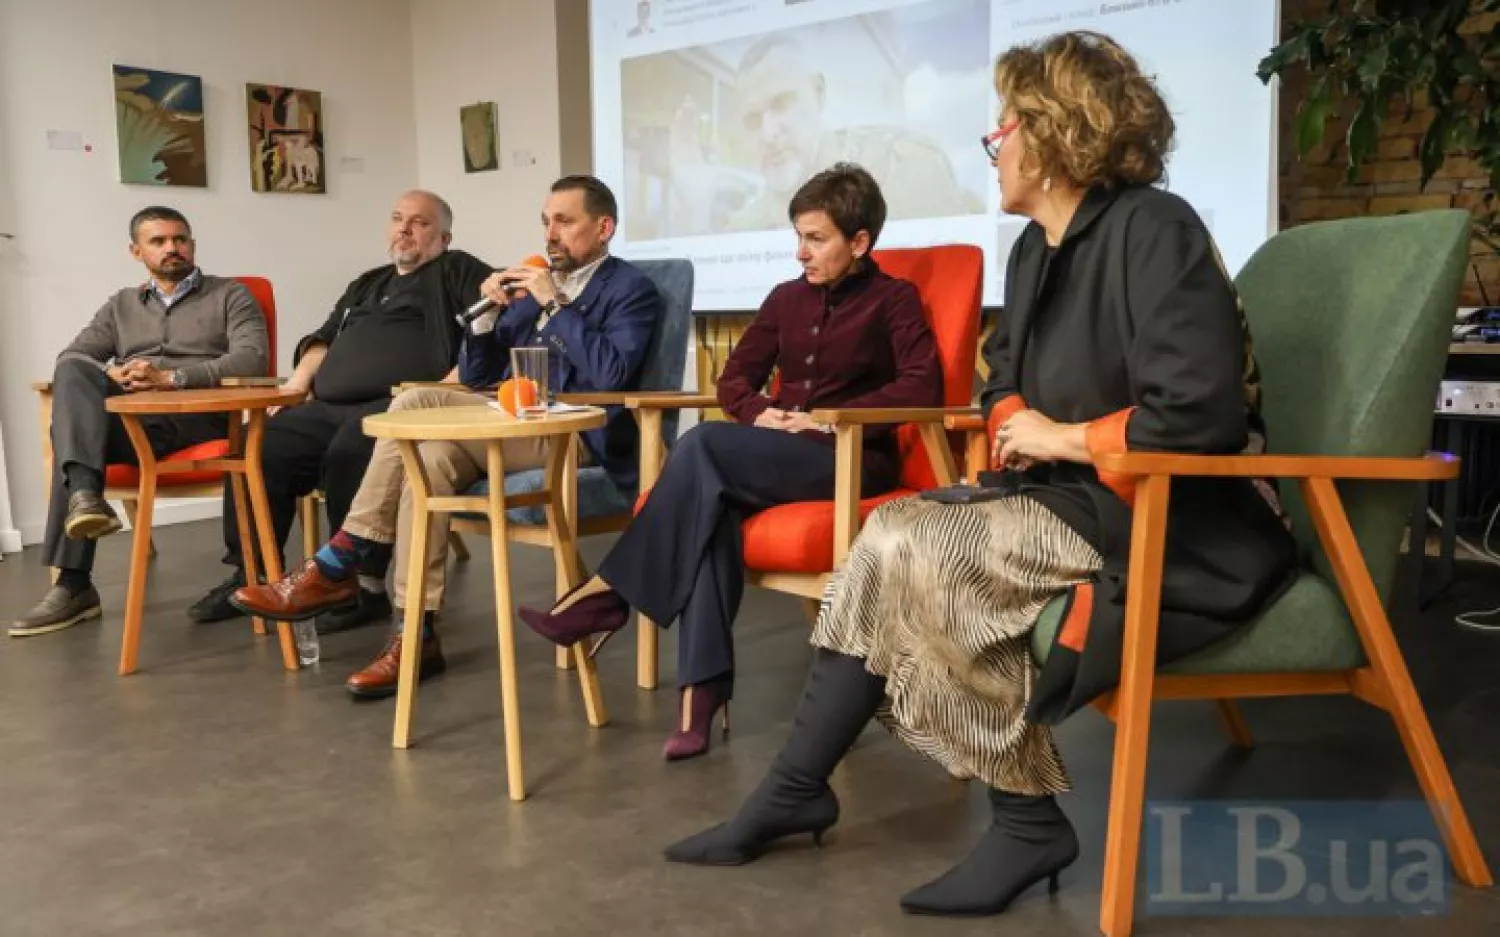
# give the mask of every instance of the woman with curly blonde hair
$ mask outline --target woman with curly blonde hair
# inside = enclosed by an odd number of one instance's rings
[[[1011,49],[996,62],[995,81],[1002,104],[1000,126],[982,141],[998,173],[1003,211],[1031,219],[1008,258],[1003,319],[984,348],[991,374],[981,396],[992,438],[993,500],[955,506],[910,497],[877,510],[829,587],[812,639],[816,655],[787,741],[764,780],[732,820],[667,848],[672,861],[728,865],[755,860],[776,838],[810,832],[818,841],[839,816],[828,776],[872,717],[959,779],[977,778],[988,786],[993,820],[973,852],[951,871],[901,899],[909,912],[958,915],[999,913],[1027,887],[1046,879],[1052,887],[1079,851],[1075,832],[1053,798],[1071,786],[1049,728],[1118,682],[1133,492],[1129,480],[1093,467],[1096,456],[1130,450],[1229,454],[1263,447],[1258,378],[1243,313],[1205,225],[1184,200],[1159,188],[1175,125],[1158,91],[1125,50],[1100,34],[1074,32]],[[1172,488],[1158,655],[1163,663],[1205,646],[1249,622],[1292,578],[1296,552],[1270,487],[1232,479],[1182,480]],[[1030,654],[1031,630],[1044,605],[1065,596],[1063,619],[1040,670]]]

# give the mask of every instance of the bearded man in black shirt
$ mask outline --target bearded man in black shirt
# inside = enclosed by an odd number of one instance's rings
[[[374,440],[362,433],[362,418],[389,408],[392,386],[405,382],[455,379],[461,332],[454,317],[481,298],[480,287],[494,269],[464,251],[450,249],[452,209],[441,197],[427,191],[410,191],[394,204],[386,234],[391,263],[364,273],[350,284],[320,328],[300,340],[294,354],[295,371],[285,386],[311,392],[305,404],[273,413],[265,432],[262,463],[277,544],[284,548],[300,496],[322,489],[331,530],[340,528],[372,455]],[[189,616],[200,623],[242,616],[227,598],[246,582],[231,491],[226,483],[223,514],[224,562],[235,571],[189,609]],[[344,614],[348,620],[326,623],[329,631],[364,623],[389,615],[389,605],[379,607],[385,584],[373,581],[360,583],[373,599]]]

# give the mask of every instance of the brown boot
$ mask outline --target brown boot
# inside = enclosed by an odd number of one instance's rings
[[[363,669],[352,674],[346,680],[346,689],[353,696],[366,699],[377,699],[389,697],[397,693],[402,643],[402,635],[395,634],[390,636],[382,652]],[[433,633],[422,641],[421,656],[419,663],[419,681],[441,673],[447,669],[437,634]]]
[[[278,621],[302,621],[350,604],[358,599],[358,578],[351,573],[345,580],[332,580],[324,576],[314,560],[308,559],[294,572],[273,583],[250,585],[237,589],[229,599],[231,605],[251,615]]]

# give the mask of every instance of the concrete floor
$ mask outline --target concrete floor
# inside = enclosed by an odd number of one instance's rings
[[[294,676],[282,671],[274,639],[254,639],[245,621],[193,626],[182,610],[218,577],[216,522],[159,531],[139,674],[116,678],[128,541],[118,536],[100,550],[105,618],[55,635],[0,642],[0,937],[83,935],[705,935],[1096,935],[1112,729],[1092,711],[1073,719],[1058,735],[1077,787],[1064,801],[1085,848],[1054,899],[1034,888],[997,920],[949,921],[904,917],[896,899],[964,855],[986,821],[981,788],[950,785],[941,772],[876,729],[868,731],[835,780],[845,814],[823,851],[799,843],[742,869],[710,870],[668,865],[659,848],[728,815],[758,779],[785,734],[807,661],[806,629],[795,602],[752,590],[740,619],[741,681],[732,738],[702,759],[668,766],[658,756],[676,710],[673,693],[635,690],[633,638],[618,639],[602,654],[601,671],[613,723],[598,732],[587,727],[573,676],[552,670],[550,646],[520,628],[521,694],[530,800],[518,805],[506,799],[487,551],[455,575],[445,629],[450,672],[422,687],[413,749],[390,749],[391,704],[353,702],[340,685],[382,642],[375,628],[324,638],[324,663]],[[1397,739],[1383,715],[1348,699],[1250,702],[1244,708],[1260,744],[1249,756],[1228,749],[1211,706],[1187,703],[1155,708],[1150,797],[1260,800],[1395,799],[1419,796]],[[1500,575],[1469,566],[1444,600],[1397,627],[1438,736],[1493,866],[1500,853],[1500,638],[1455,628],[1454,611],[1500,605]],[[1447,915],[1426,918],[1140,917],[1142,935],[1360,935],[1500,933],[1500,893],[1455,886]],[[33,550],[0,563],[0,621],[32,604],[46,580]],[[553,576],[545,553],[520,546],[513,551],[518,602],[545,603]],[[671,685],[671,638],[664,642],[664,685]]]

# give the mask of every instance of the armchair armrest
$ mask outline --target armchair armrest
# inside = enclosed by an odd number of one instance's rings
[[[1447,453],[1431,453],[1414,458],[1295,455],[1245,455],[1219,456],[1148,452],[1103,454],[1095,460],[1095,466],[1105,471],[1134,476],[1171,476],[1378,480],[1405,481],[1436,481],[1457,478],[1461,460]]]
[[[987,424],[980,412],[970,414],[952,415],[943,420],[943,425],[948,431],[965,433],[965,458],[964,475],[968,483],[978,485],[980,473],[989,468],[990,450]]]
[[[877,408],[819,409],[811,412],[810,417],[815,422],[837,426],[901,423],[945,423],[948,418],[979,414],[977,408]]]
[[[716,407],[719,402],[716,395],[681,391],[662,391],[658,392],[639,392],[626,394],[625,405],[632,410],[653,410],[698,409]]]
[[[228,388],[241,387],[278,387],[286,383],[288,379],[280,377],[228,377],[220,379],[220,386]]]

